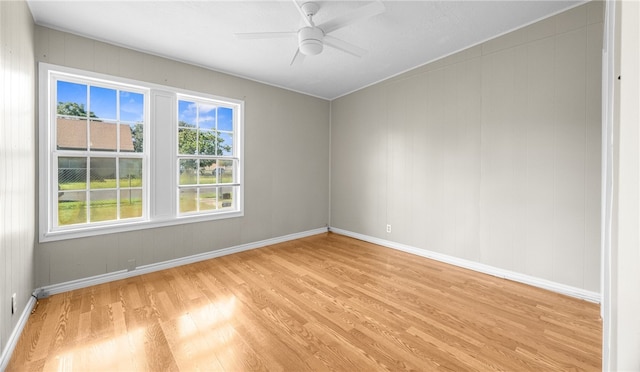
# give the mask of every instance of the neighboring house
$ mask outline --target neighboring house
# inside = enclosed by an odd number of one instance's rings
[[[57,118],[57,148],[65,150],[83,150],[87,149],[87,122],[83,120],[63,118]],[[90,149],[96,151],[115,151],[117,148],[117,128],[118,124],[92,120],[89,122],[90,132]],[[134,151],[132,132],[130,126],[126,124],[119,124],[119,133],[120,151],[130,152]]]

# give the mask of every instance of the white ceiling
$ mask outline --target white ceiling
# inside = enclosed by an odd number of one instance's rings
[[[302,64],[289,65],[297,48],[297,38],[253,40],[240,40],[234,34],[243,32],[294,31],[303,26],[303,19],[292,1],[74,1],[27,0],[37,24],[204,67],[327,99],[333,99],[533,22],[585,2],[532,0],[504,1],[384,1],[385,12],[335,31],[331,35],[367,50],[365,56],[358,58],[327,46],[320,55],[306,57]],[[313,20],[317,25],[370,2],[317,0],[321,8]],[[307,0],[297,0],[300,5]]]

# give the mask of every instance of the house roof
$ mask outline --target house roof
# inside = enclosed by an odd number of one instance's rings
[[[90,137],[90,149],[96,151],[117,151],[117,129],[119,125],[120,151],[125,151],[133,152],[134,148],[131,127],[126,124],[117,124],[115,123],[90,120],[88,126],[86,120],[65,118],[57,118],[57,148],[62,149],[87,150],[87,128],[89,125]]]

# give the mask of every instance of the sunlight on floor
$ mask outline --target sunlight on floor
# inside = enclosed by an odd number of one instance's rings
[[[162,325],[171,348],[174,352],[174,357],[179,368],[185,370],[211,370],[224,369],[220,363],[228,364],[230,360],[235,360],[235,352],[233,348],[233,343],[236,332],[230,321],[233,318],[236,306],[236,298],[232,296],[225,300],[218,301],[212,304],[208,304],[194,311],[184,314],[168,324]],[[175,327],[173,332],[169,329]]]
[[[153,358],[153,355],[147,355],[147,345],[167,342],[172,350],[181,350],[180,355],[172,355],[179,367],[189,368],[199,365],[208,368],[219,364],[218,358],[226,359],[233,358],[234,350],[228,350],[228,346],[236,334],[234,327],[229,322],[233,317],[236,310],[236,298],[232,296],[227,299],[207,304],[196,310],[181,315],[176,318],[164,321],[158,319],[147,326],[128,331],[127,334],[102,341],[91,341],[60,354],[51,362],[56,365],[45,366],[45,370],[55,370],[59,372],[92,370],[107,371],[149,369],[148,358]]]
[[[190,336],[199,329],[201,331],[210,331],[217,324],[228,320],[233,316],[236,304],[236,298],[232,296],[228,298],[230,299],[217,301],[216,303],[208,304],[195,311],[192,311],[183,315],[178,318],[178,329],[181,337],[186,337]],[[196,324],[197,328],[194,328],[192,323]]]
[[[131,370],[136,367],[145,367],[144,354],[145,328],[139,328],[121,336],[112,338],[102,342],[91,342],[87,345],[73,349],[56,357],[58,366],[56,370],[59,372],[86,370],[88,369],[102,371]],[[143,358],[140,365],[133,359]],[[45,366],[44,370],[51,370]]]

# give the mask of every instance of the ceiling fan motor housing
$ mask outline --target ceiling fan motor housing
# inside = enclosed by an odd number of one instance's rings
[[[323,41],[324,33],[321,28],[315,27],[304,27],[299,30],[298,34],[299,48],[300,52],[306,55],[316,55],[322,52],[323,48]]]

